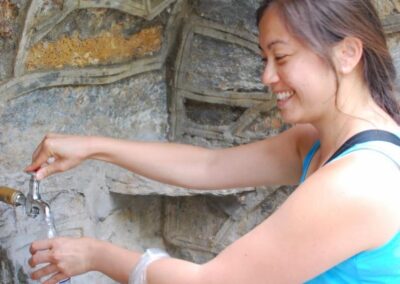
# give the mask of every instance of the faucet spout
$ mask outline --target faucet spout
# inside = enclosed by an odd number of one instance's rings
[[[29,190],[26,196],[18,190],[12,188],[0,186],[0,201],[1,201],[14,206],[25,206],[25,211],[27,216],[35,218],[39,215],[42,216],[48,227],[48,238],[54,237],[56,233],[52,215],[50,210],[50,206],[45,201],[41,199],[40,190],[40,182],[36,178],[35,173],[31,173],[29,184]]]
[[[4,202],[13,206],[24,206],[27,216],[35,218],[39,215],[44,221],[47,228],[47,237],[52,238],[56,236],[56,231],[52,214],[50,208],[49,204],[42,200],[40,194],[40,184],[36,177],[34,173],[30,177],[29,187],[29,191],[26,196],[18,190],[12,188],[0,186],[0,201]]]

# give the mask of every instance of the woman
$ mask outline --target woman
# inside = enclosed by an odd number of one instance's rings
[[[289,184],[301,184],[277,211],[254,229],[228,247],[212,260],[202,265],[146,253],[142,258],[139,253],[125,250],[111,244],[87,238],[75,239],[57,239],[34,242],[31,247],[31,266],[48,262],[48,266],[33,273],[34,280],[53,273],[52,279],[44,283],[55,283],[63,278],[94,270],[101,271],[119,282],[126,283],[136,277],[147,276],[148,284],[181,283],[357,283],[365,282],[400,283],[400,211],[398,205],[400,198],[400,147],[389,142],[377,141],[358,144],[332,161],[326,162],[343,143],[355,135],[373,129],[386,131],[397,140],[400,135],[399,107],[394,96],[395,71],[377,14],[369,0],[266,0],[258,11],[259,43],[265,64],[262,80],[277,97],[277,105],[284,120],[295,126],[275,137],[253,143],[227,149],[212,150],[186,145],[130,142],[99,137],[84,137],[57,135],[47,135],[33,155],[33,163],[25,170],[36,171],[39,179],[73,168],[86,159],[95,159],[113,163],[137,173],[162,182],[192,188],[224,188],[246,186]],[[45,162],[51,157],[56,160],[48,166]]]

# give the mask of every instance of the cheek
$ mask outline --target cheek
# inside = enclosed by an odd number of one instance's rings
[[[330,95],[335,94],[336,90],[336,78],[333,71],[324,63],[319,60],[310,60],[306,62],[304,61],[295,63],[295,67],[293,67],[293,70],[297,70],[295,75],[291,77],[291,82],[297,87],[299,92],[307,92],[309,96],[322,96],[325,94]]]
[[[304,92],[308,87],[312,85],[311,80],[312,79],[309,70],[307,70],[307,66],[300,61],[292,61],[282,66],[279,70],[279,76],[281,80],[286,86],[298,93]]]
[[[327,65],[317,58],[312,57],[294,61],[291,62],[282,67],[280,74],[286,85],[293,89],[298,93],[303,94],[307,94],[308,96],[326,94],[335,94],[336,88],[336,80],[333,71]]]

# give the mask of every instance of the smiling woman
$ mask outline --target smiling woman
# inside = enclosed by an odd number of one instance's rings
[[[88,158],[112,163],[149,178],[173,185],[199,189],[215,189],[262,185],[301,184],[279,209],[254,229],[228,247],[212,260],[201,265],[169,257],[164,253],[153,255],[154,249],[141,254],[90,238],[71,239],[65,238],[33,242],[31,249],[32,257],[29,263],[33,266],[47,262],[51,264],[31,274],[34,279],[52,275],[46,284],[55,283],[61,279],[94,270],[104,273],[117,281],[136,284],[225,283],[400,283],[400,212],[398,208],[399,192],[400,146],[399,107],[394,98],[394,67],[386,45],[379,19],[370,1],[336,0],[266,0],[258,11],[259,42],[265,63],[262,81],[276,94],[278,107],[285,121],[294,124],[292,128],[276,136],[245,145],[223,149],[208,149],[182,144],[127,141],[101,137],[72,136],[56,134],[48,134],[34,152],[32,163],[25,170],[36,171],[39,179],[73,168]],[[49,157],[54,157],[54,163],[46,163]]]
[[[385,37],[380,20],[371,3],[367,2],[353,2],[343,1],[326,3],[322,1],[303,5],[303,1],[293,2],[286,4],[282,1],[265,1],[258,11],[257,18],[260,28],[268,27],[277,34],[288,28],[291,35],[307,48],[311,50],[322,59],[334,70],[335,63],[331,55],[332,47],[345,39],[353,37],[358,39],[362,50],[360,54],[363,67],[360,71],[374,101],[400,124],[399,108],[394,96],[395,90],[394,82],[396,78],[396,71],[390,54],[388,50]],[[275,25],[283,22],[285,26],[280,29],[273,28],[268,25],[260,25],[262,20],[265,8],[269,6],[273,4],[276,13],[275,17],[280,17],[283,21],[274,21]],[[284,41],[276,40],[268,45],[269,48],[276,44],[288,44]],[[276,60],[286,57],[278,54]],[[336,84],[339,85],[339,78],[336,76]]]
[[[326,103],[329,101],[334,102],[335,94],[335,74],[331,67],[323,61],[320,57],[301,42],[289,32],[279,13],[278,7],[274,4],[260,20],[259,26],[260,34],[259,40],[266,63],[265,69],[262,79],[264,84],[268,85],[277,97],[277,105],[280,110],[284,120],[290,123],[302,123],[317,119],[320,116],[332,111],[332,104]],[[298,74],[309,74],[306,76]]]

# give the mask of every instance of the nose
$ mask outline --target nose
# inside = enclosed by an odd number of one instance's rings
[[[262,76],[262,80],[263,84],[267,86],[271,86],[273,84],[278,82],[279,81],[279,77],[277,72],[275,64],[271,63],[273,62],[268,62],[265,66],[264,71]]]

